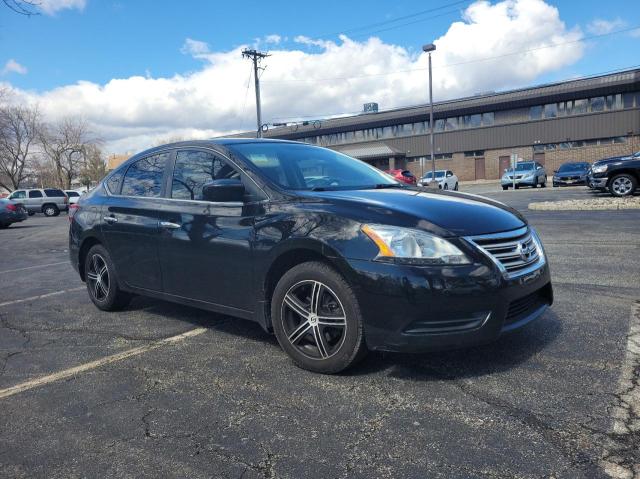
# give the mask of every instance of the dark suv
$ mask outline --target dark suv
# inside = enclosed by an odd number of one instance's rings
[[[633,195],[640,184],[640,151],[632,155],[609,158],[597,161],[591,167],[588,172],[587,183],[590,188],[604,191],[608,191],[614,196],[620,197]]]
[[[340,372],[363,356],[367,349],[417,352],[484,344],[539,317],[553,300],[548,263],[539,237],[516,210],[486,198],[439,190],[429,191],[400,183],[374,167],[331,150],[294,142],[234,139],[169,144],[136,155],[108,176],[95,190],[83,197],[70,223],[70,260],[86,284],[90,298],[99,309],[114,310],[125,306],[133,294],[147,295],[251,320],[274,332],[282,348],[302,367],[322,373]]]

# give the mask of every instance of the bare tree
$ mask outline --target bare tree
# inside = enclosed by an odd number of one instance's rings
[[[80,172],[80,180],[84,186],[89,187],[97,183],[106,175],[107,171],[105,159],[102,151],[99,146],[95,144],[90,144],[87,148],[86,162]]]
[[[36,1],[30,0],[2,0],[5,6],[14,12],[26,16],[39,15],[37,8],[41,3]]]
[[[21,106],[1,106],[0,111],[0,186],[10,190],[19,188],[21,184],[31,173],[30,167],[33,163],[34,157],[33,147],[39,139],[41,126],[40,121],[40,115],[36,107]]]
[[[72,180],[78,177],[86,162],[90,145],[96,145],[99,141],[92,138],[86,121],[78,118],[67,118],[45,128],[40,136],[43,151],[52,163],[56,176],[58,187],[70,189]]]

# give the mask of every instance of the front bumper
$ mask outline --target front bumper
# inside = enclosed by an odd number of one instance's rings
[[[553,177],[553,186],[571,186],[586,185],[587,181],[586,177],[571,178]]]
[[[530,178],[523,178],[517,179],[515,180],[515,184],[519,186],[535,186],[536,184],[536,179],[537,178],[534,177]],[[513,186],[514,182],[513,179],[509,179],[503,178],[501,180],[501,185],[504,186]]]
[[[497,268],[478,263],[469,266],[439,267],[404,266],[373,261],[349,260],[355,274],[356,290],[365,323],[365,336],[369,349],[400,352],[422,352],[469,347],[494,341],[502,334],[521,327],[541,316],[553,300],[548,262],[529,274],[507,280]]]
[[[590,174],[587,178],[587,186],[592,189],[605,189],[607,186],[608,179],[606,176],[602,177],[596,177]]]

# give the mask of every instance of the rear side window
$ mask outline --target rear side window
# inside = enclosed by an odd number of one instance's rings
[[[123,175],[124,177],[122,170],[114,172],[106,181],[105,185],[108,191],[112,194],[120,194],[120,188],[122,181]]]
[[[80,196],[79,193],[78,193],[74,191],[68,191],[70,192],[66,192],[68,197],[78,197]]]
[[[165,166],[169,153],[161,153],[163,154],[154,155],[137,161],[130,166],[124,177],[121,194],[127,196],[157,197],[161,194],[163,174]]]
[[[171,197],[176,199],[195,200],[203,200],[203,189],[204,185],[216,179],[240,179],[239,173],[234,169],[224,160],[208,152],[193,150],[191,151],[179,151],[177,154],[173,175]]]
[[[43,197],[42,193],[38,190],[31,190],[33,191],[29,191],[28,197],[31,198],[41,198]]]
[[[47,197],[66,197],[65,193],[61,190],[57,189],[45,189],[44,192]]]

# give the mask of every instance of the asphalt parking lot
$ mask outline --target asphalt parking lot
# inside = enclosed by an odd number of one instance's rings
[[[640,425],[634,403],[625,381],[635,358],[628,335],[640,322],[636,313],[640,291],[640,210],[583,212],[528,211],[529,202],[590,196],[584,188],[498,191],[494,184],[462,188],[489,196],[521,209],[541,235],[551,264],[556,303],[539,321],[488,346],[462,351],[421,355],[373,354],[343,375],[321,376],[294,367],[273,338],[252,323],[155,300],[136,298],[123,313],[105,313],[95,309],[67,258],[67,217],[47,218],[38,215],[0,232],[0,476],[63,478],[88,477],[231,477],[244,478],[505,477],[606,477],[607,472],[618,476],[640,464]],[[77,367],[76,371],[40,384],[38,379]],[[631,368],[632,379],[640,373]]]

